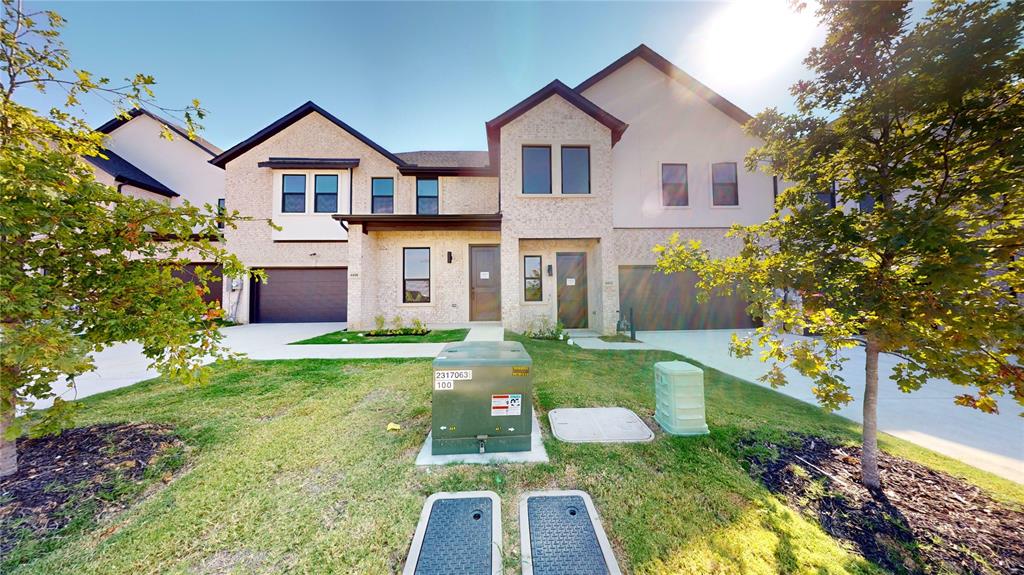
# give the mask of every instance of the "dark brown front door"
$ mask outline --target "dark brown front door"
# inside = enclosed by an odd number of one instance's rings
[[[557,279],[557,296],[558,318],[565,328],[588,328],[587,281],[586,253],[556,253]]]
[[[498,246],[470,246],[470,319],[474,321],[487,321],[500,320],[500,254]]]
[[[280,269],[266,269],[267,279],[265,283],[253,282],[252,318],[254,322],[269,323],[294,322],[336,322],[347,321],[347,268],[324,268]]]

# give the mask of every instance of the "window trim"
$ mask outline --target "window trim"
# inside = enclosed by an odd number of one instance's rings
[[[401,297],[403,305],[418,305],[431,304],[432,300],[432,286],[431,277],[432,273],[431,256],[431,248],[427,246],[410,246],[403,247],[402,256],[402,284],[401,288],[402,295]],[[427,250],[427,278],[406,278],[406,255],[408,250],[419,250],[422,249]],[[406,300],[406,285],[409,280],[414,281],[427,281],[427,300],[412,302]]]
[[[739,189],[739,175],[738,162],[724,161],[726,162],[713,162],[709,164],[709,179],[710,207],[713,209],[737,209],[742,207],[740,200]],[[736,204],[716,204],[714,190],[715,183],[714,178],[714,166],[723,164],[730,164],[734,166],[736,177],[736,181],[734,184],[736,192]]]
[[[375,213],[388,214],[394,214],[395,202],[395,177],[371,177],[371,195],[370,210],[371,214]],[[378,196],[374,196],[374,182],[378,180],[387,180],[391,181],[391,194],[387,196],[382,195]],[[374,203],[373,199],[376,197],[390,197],[392,202],[391,207],[391,211],[389,212],[376,211],[374,208]],[[403,291],[404,289],[404,283],[403,285]]]
[[[523,144],[521,147],[521,178],[520,195],[533,197],[536,196],[544,197],[554,195],[553,190],[553,167],[552,146],[543,144]],[[525,189],[526,172],[525,169],[525,152],[527,148],[547,149],[548,153],[549,166],[548,171],[548,188],[547,192],[527,193]]]
[[[562,145],[560,148],[560,184],[559,195],[580,196],[587,195],[591,195],[592,191],[592,180],[591,157],[590,145]],[[564,154],[567,149],[569,150],[580,149],[586,150],[587,166],[587,187],[586,192],[565,193],[565,167],[566,163]]]
[[[218,220],[216,225],[218,229],[225,229],[225,223],[224,218],[226,214],[226,198],[217,198],[217,212]]]
[[[327,213],[331,214],[340,213],[340,199],[341,179],[340,174],[332,173],[313,173],[313,213]],[[318,209],[317,202],[317,195],[332,195],[329,193],[321,193],[317,191],[316,180],[321,177],[334,177],[336,182],[336,188],[334,193],[335,201],[335,209],[332,211],[322,211]]]
[[[689,170],[688,163],[684,162],[659,162],[658,167],[658,171],[659,197],[662,208],[669,209],[687,209],[692,208],[689,199]],[[663,166],[673,166],[679,165],[684,166],[685,174],[685,178],[684,183],[686,191],[686,197],[687,203],[684,205],[671,205],[665,203],[664,180]]]
[[[523,303],[543,303],[544,299],[544,283],[543,278],[544,274],[543,261],[543,257],[540,255],[524,255],[523,258]],[[540,293],[540,299],[530,299],[526,296],[527,282],[530,279],[537,279],[540,283],[539,289]],[[531,278],[526,275],[527,267],[526,262],[528,258],[534,258],[538,259],[540,272],[540,276],[537,278]]]
[[[440,178],[436,176],[416,176],[416,189],[415,202],[416,214],[421,215],[436,215],[440,214],[440,197],[441,193],[440,184]],[[419,181],[435,181],[437,194],[434,196],[421,196],[427,198],[432,197],[437,199],[437,211],[430,213],[420,211],[420,198],[421,200],[419,185]]]
[[[303,214],[308,213],[308,205],[307,190],[309,179],[306,173],[281,173],[281,181],[280,214]],[[303,178],[303,189],[302,193],[303,199],[303,209],[299,211],[290,211],[285,209],[285,199],[287,195],[298,195],[298,192],[287,192],[285,186],[285,179],[290,176]]]

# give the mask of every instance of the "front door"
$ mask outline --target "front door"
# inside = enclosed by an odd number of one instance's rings
[[[557,281],[557,309],[558,318],[565,328],[588,328],[587,280],[586,253],[556,253]]]
[[[500,254],[498,246],[470,246],[470,321],[493,321],[501,319],[500,294]]]

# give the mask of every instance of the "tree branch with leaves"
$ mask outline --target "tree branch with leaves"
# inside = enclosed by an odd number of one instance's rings
[[[748,170],[762,165],[791,185],[778,196],[775,214],[762,224],[734,227],[729,233],[743,241],[739,256],[713,260],[699,243],[683,243],[676,237],[656,250],[662,272],[696,271],[703,298],[712,292],[737,293],[750,301],[749,311],[764,322],[751,338],[734,337],[732,349],[737,356],[752,355],[756,341],[771,366],[762,380],[774,386],[786,384],[785,365],[814,381],[814,395],[830,410],[852,401],[849,385],[840,374],[844,349],[859,345],[865,348],[862,479],[868,487],[879,488],[877,434],[878,356],[887,352],[900,359],[891,379],[904,393],[916,390],[935,377],[965,388],[955,403],[987,412],[998,411],[997,397],[1007,396],[1024,406],[1024,266],[1024,36],[1024,3],[1017,1],[934,2],[923,19],[911,25],[908,2],[849,2],[823,1],[817,14],[828,33],[823,45],[812,49],[804,62],[815,76],[792,87],[798,111],[788,115],[771,108],[758,115],[746,128],[764,142],[747,157]],[[834,208],[816,198],[834,186],[839,197]],[[813,338],[785,337],[790,332],[815,334]]]
[[[206,284],[183,281],[174,274],[195,258],[221,263],[226,277],[244,277],[251,272],[223,248],[221,225],[234,228],[238,213],[218,214],[215,206],[172,205],[132,197],[95,181],[93,168],[81,158],[103,155],[103,135],[94,132],[76,113],[82,96],[97,95],[112,103],[117,115],[124,117],[134,108],[146,107],[168,113],[177,112],[155,104],[153,76],[137,74],[114,88],[109,80],[69,67],[69,55],[58,38],[64,20],[54,12],[26,13],[20,2],[4,0],[0,67],[0,348],[0,477],[17,471],[16,439],[27,432],[36,435],[59,430],[71,421],[75,405],[62,399],[61,381],[72,389],[75,377],[96,368],[90,354],[117,342],[137,340],[157,370],[185,383],[201,383],[207,376],[204,364],[214,360],[235,357],[220,345],[220,307],[203,302]],[[41,113],[14,100],[22,89],[46,90],[56,86],[64,91],[63,104]],[[204,112],[196,100],[178,111],[193,138]],[[52,407],[40,413],[31,409],[37,400],[53,400]],[[167,126],[162,137],[175,138]]]

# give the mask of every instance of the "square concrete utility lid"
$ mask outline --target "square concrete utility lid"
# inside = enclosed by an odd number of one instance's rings
[[[549,419],[554,437],[565,442],[591,442],[606,443],[629,442],[645,442],[653,440],[654,434],[639,416],[629,409],[617,407],[603,407],[601,408],[559,408],[549,412]]]

